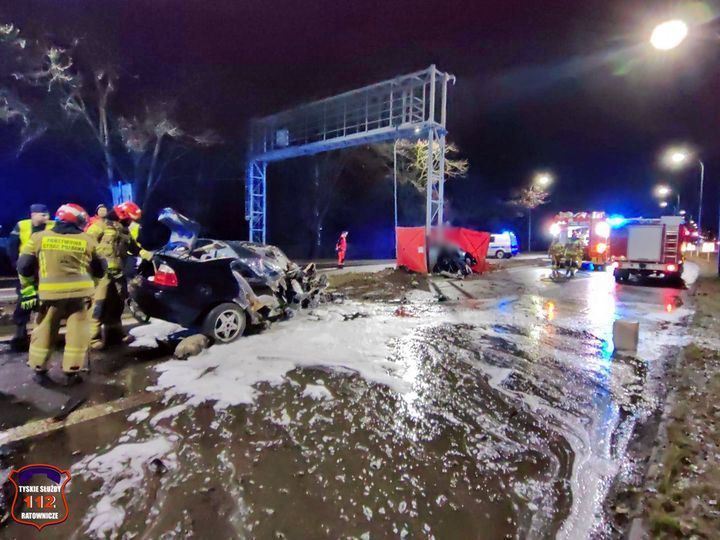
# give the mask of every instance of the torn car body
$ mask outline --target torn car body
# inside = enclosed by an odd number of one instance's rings
[[[130,282],[129,288],[132,299],[148,316],[173,322],[189,328],[201,328],[205,334],[217,341],[231,341],[241,335],[247,324],[256,325],[290,315],[292,309],[312,305],[326,286],[326,276],[317,274],[313,263],[302,268],[294,263],[277,247],[242,241],[223,241],[198,237],[199,228],[197,224],[171,209],[164,209],[158,219],[171,229],[170,241],[153,255],[152,267],[138,273]]]

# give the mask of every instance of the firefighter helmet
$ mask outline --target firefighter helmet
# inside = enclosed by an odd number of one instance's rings
[[[79,205],[72,203],[68,203],[60,206],[56,212],[55,218],[59,221],[66,222],[74,224],[81,228],[84,226],[88,219],[88,215],[84,208]]]
[[[115,206],[114,209],[116,214],[120,220],[128,220],[136,221],[140,219],[142,212],[139,206],[135,203],[131,201],[126,201]]]

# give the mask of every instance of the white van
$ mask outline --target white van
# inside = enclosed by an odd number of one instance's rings
[[[508,231],[504,231],[501,233],[495,234],[491,234],[487,255],[488,258],[493,257],[499,259],[512,257],[518,254],[519,250],[516,235],[513,233]]]

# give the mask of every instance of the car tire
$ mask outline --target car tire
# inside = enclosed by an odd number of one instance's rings
[[[501,249],[496,251],[495,256],[496,259],[503,259],[505,258],[505,254],[503,250]]]
[[[202,328],[203,334],[215,341],[219,343],[229,343],[237,339],[242,336],[245,330],[247,322],[247,318],[243,309],[235,303],[224,303],[215,307],[205,316]]]

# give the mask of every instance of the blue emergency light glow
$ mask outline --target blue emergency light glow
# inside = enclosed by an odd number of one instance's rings
[[[620,216],[612,216],[607,219],[607,223],[612,227],[619,227],[625,224],[626,220],[627,221],[624,217]]]

